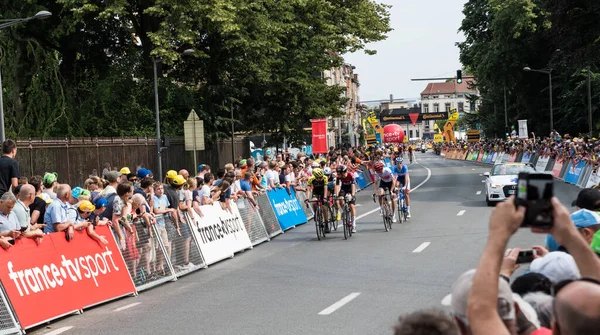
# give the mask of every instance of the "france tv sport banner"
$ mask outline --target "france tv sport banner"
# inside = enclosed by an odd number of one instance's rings
[[[293,189],[288,194],[288,190],[284,188],[278,188],[266,193],[271,203],[273,209],[283,231],[290,228],[307,222],[307,218],[301,206],[304,205],[299,202]]]
[[[312,126],[312,153],[328,153],[327,134],[327,120],[323,118],[324,119],[317,119],[311,120]]]
[[[573,184],[577,184],[578,181],[583,168],[585,164],[585,162],[581,161],[576,164],[570,164],[565,177],[565,182]]]
[[[108,244],[104,245],[90,238],[86,232],[76,231],[74,238],[70,242],[66,241],[65,233],[54,233],[45,235],[39,245],[30,238],[17,239],[14,246],[7,250],[0,248],[0,278],[10,301],[23,328],[29,328],[49,320],[113,299],[135,293],[135,288],[123,258],[108,226],[97,226],[96,233],[107,238]]]
[[[205,205],[200,207],[203,216],[201,217],[194,211],[192,211],[194,224],[192,229],[197,239],[202,254],[207,265],[213,264],[224,259],[232,257],[236,252],[250,248],[252,245],[244,224],[235,203],[230,202],[232,212],[223,210],[220,203],[215,203],[211,205]]]

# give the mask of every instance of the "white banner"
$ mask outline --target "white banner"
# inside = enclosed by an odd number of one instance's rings
[[[535,167],[536,171],[542,172],[545,171],[546,168],[548,164],[550,158],[549,156],[543,157],[545,156],[540,156],[537,161]]]
[[[501,152],[496,155],[495,162],[493,163],[498,164],[502,163],[503,155],[504,157],[504,152]]]
[[[598,171],[596,171],[591,174],[585,186],[585,188],[590,188],[595,186],[596,185],[600,184],[600,175],[598,175]]]
[[[236,252],[251,248],[251,242],[236,204],[231,202],[232,213],[222,209],[220,203],[202,206],[200,208],[204,216],[201,217],[193,211],[193,219],[197,223],[197,227],[193,227],[193,231],[198,241],[200,249],[207,265],[215,263],[224,259],[232,257]]]
[[[528,137],[528,133],[527,120],[518,120],[519,138],[523,139],[527,139]]]

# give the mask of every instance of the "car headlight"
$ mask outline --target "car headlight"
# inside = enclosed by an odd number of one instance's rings
[[[504,186],[503,184],[492,184],[491,187],[494,188],[500,188]]]

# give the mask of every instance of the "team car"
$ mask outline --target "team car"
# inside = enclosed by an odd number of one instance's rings
[[[486,192],[485,196],[488,206],[490,206],[497,202],[503,201],[512,195],[516,194],[518,175],[521,172],[535,172],[533,165],[524,163],[503,163],[501,164],[497,164],[492,167],[491,172],[484,173],[485,178]]]

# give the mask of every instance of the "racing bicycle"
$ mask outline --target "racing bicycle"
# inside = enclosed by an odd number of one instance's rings
[[[323,217],[322,208],[323,202],[320,200],[307,200],[308,203],[310,203],[314,204],[314,219],[316,230],[316,232],[318,240],[326,239],[325,238],[325,224],[328,224],[327,223],[323,221]]]
[[[338,196],[332,195],[331,195],[328,200],[326,205],[327,205],[329,217],[329,222],[328,222],[330,229],[330,231],[333,230],[337,231],[338,227],[338,225],[337,214],[339,210],[336,205],[337,197]]]
[[[352,199],[351,195],[346,195],[344,203],[344,205],[342,208],[342,223],[344,230],[344,239],[347,239],[352,236],[353,222],[354,217],[353,216],[349,206],[349,203]]]
[[[392,220],[393,212],[391,208],[391,201],[389,200],[391,197],[391,193],[389,189],[386,189],[383,196],[382,203],[382,210],[384,227],[386,231],[387,232],[392,229]]]
[[[402,189],[397,188],[399,194],[398,195],[396,200],[397,202],[397,206],[399,222],[400,223],[404,222],[402,221],[407,221],[408,212],[408,208],[406,205],[405,194],[404,194]]]

